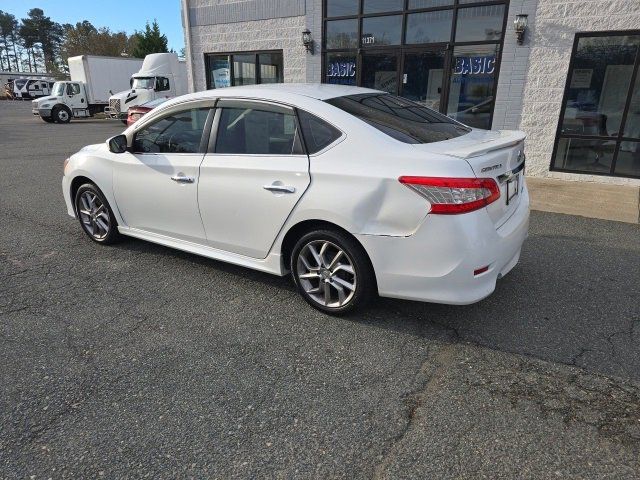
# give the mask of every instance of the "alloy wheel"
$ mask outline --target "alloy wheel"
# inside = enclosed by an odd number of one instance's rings
[[[353,297],[357,289],[356,274],[353,262],[343,249],[331,242],[324,240],[313,240],[305,245],[300,251],[297,259],[296,272],[301,286],[311,299],[320,305],[331,308],[344,307]]]
[[[111,224],[108,211],[106,207],[95,192],[87,190],[80,195],[79,203],[78,207],[80,219],[84,228],[87,233],[97,240],[103,240],[109,233],[111,228]]]

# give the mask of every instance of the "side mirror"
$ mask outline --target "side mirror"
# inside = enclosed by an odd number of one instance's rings
[[[110,152],[118,154],[123,153],[127,151],[127,138],[124,134],[120,134],[111,138],[107,141]]]

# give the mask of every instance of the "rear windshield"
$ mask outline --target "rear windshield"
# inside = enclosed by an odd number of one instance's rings
[[[472,130],[435,111],[409,100],[388,94],[372,93],[374,94],[362,94],[339,97],[326,100],[326,102],[357,117],[390,136],[405,143],[420,144],[442,141],[461,136]]]

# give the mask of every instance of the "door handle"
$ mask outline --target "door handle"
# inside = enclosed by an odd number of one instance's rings
[[[291,186],[273,184],[271,185],[264,185],[263,187],[264,189],[272,192],[285,193],[295,193],[296,190],[295,187]]]
[[[194,183],[195,179],[194,177],[191,177],[183,175],[178,174],[171,177],[171,180],[176,181],[174,182],[188,184]]]

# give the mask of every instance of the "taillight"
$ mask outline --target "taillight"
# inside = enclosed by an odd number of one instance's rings
[[[488,178],[452,178],[430,177],[401,176],[399,181],[429,201],[431,205],[430,213],[439,214],[457,214],[470,212],[485,207],[500,198],[500,190],[495,180]]]

